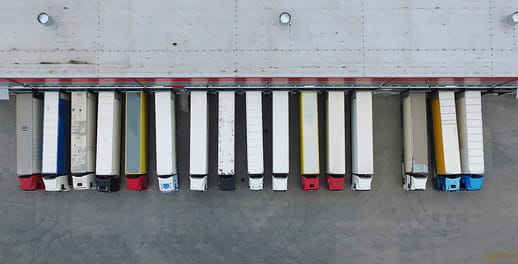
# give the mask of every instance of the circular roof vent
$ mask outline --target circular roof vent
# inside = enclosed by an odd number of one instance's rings
[[[52,20],[51,16],[44,12],[42,12],[37,16],[37,20],[40,24],[48,26],[48,25],[52,24]]]
[[[518,11],[515,12],[509,16],[508,20],[508,24],[513,25],[514,25],[518,24]]]
[[[282,12],[279,17],[279,21],[282,25],[286,25],[290,24],[291,20],[291,15],[287,12]]]

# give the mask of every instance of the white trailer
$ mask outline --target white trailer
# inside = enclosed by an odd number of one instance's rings
[[[16,94],[16,123],[17,169],[17,173],[22,190],[29,190],[44,189],[42,178],[42,138],[43,130],[42,126],[43,122],[43,102],[41,94],[36,94],[29,93],[25,94]]]
[[[343,190],[345,182],[346,166],[345,117],[345,93],[342,91],[330,91],[328,93],[326,109],[326,128],[327,135],[326,140],[327,160],[326,173],[327,171],[326,186],[329,190]]]
[[[192,91],[190,95],[190,166],[190,189],[197,191],[206,191],[208,187],[208,112],[207,91]]]
[[[461,164],[461,188],[468,190],[479,190],[482,186],[484,170],[483,128],[482,123],[481,91],[465,91],[457,94],[456,103],[456,107],[458,126],[459,141]]]
[[[351,186],[353,190],[370,190],[371,186],[372,176],[374,172],[373,159],[373,127],[372,104],[372,91],[355,91],[352,95],[352,99],[351,112],[352,116],[351,120],[352,148],[352,184]]]
[[[289,161],[289,95],[288,91],[273,91],[272,94],[272,187],[274,191],[287,191],[288,187]]]
[[[432,95],[432,111],[434,136],[436,171],[435,181],[437,190],[448,191],[455,191],[460,189],[460,177],[461,169],[459,143],[455,103],[455,98],[454,91],[438,91]]]
[[[95,169],[96,133],[97,103],[97,96],[91,92],[81,91],[71,93],[71,169],[73,186],[74,190],[80,190],[95,189]]]
[[[101,91],[98,95],[98,106],[97,135],[96,162],[96,186],[98,191],[107,192],[118,191],[120,187],[120,155],[121,133],[121,94],[111,91]]]
[[[156,159],[156,171],[159,184],[159,189],[164,193],[168,193],[179,190],[177,171],[176,144],[175,94],[170,91],[162,91],[158,92],[155,92],[155,115]]]
[[[303,190],[319,190],[319,175],[320,171],[319,148],[318,112],[318,99],[316,91],[302,91],[300,94],[300,150],[302,182],[302,186]]]
[[[428,174],[428,135],[427,122],[426,99],[426,93],[422,92],[410,92],[403,95],[403,131],[404,153],[403,174],[402,172],[403,182],[403,188],[406,190],[425,190]]]
[[[219,189],[222,191],[233,191],[235,188],[235,182],[234,175],[235,167],[234,165],[235,157],[234,153],[235,147],[235,92],[231,91],[218,92],[218,163]]]
[[[250,190],[258,191],[263,189],[264,173],[263,141],[262,95],[261,91],[246,91],[246,124],[247,146],[247,166],[249,177],[249,186]]]
[[[66,191],[70,190],[70,183],[69,179],[70,173],[70,95],[65,93],[57,92],[44,92],[44,108],[43,131],[42,173],[46,191]]]

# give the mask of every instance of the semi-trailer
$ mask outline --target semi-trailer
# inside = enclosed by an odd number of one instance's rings
[[[319,185],[320,164],[319,155],[319,141],[318,118],[318,98],[316,91],[300,91],[300,147],[301,181],[303,190],[319,190]]]
[[[404,190],[425,190],[429,171],[428,164],[429,159],[428,154],[428,141],[426,92],[408,92],[403,95],[402,103],[403,105],[403,141],[404,161],[402,167],[403,186]]]
[[[42,162],[43,106],[43,94],[33,93],[16,94],[16,119],[17,173],[21,190],[36,190],[45,188],[42,179]]]
[[[484,178],[484,159],[483,136],[482,116],[481,95],[481,91],[466,91],[457,93],[456,102],[456,107],[458,127],[461,167],[461,171],[460,188],[466,190],[480,190],[482,186]]]
[[[175,93],[169,91],[159,91],[155,93],[155,121],[156,155],[156,170],[160,191],[167,193],[173,192],[179,190],[179,185],[177,173],[176,140]]]
[[[326,114],[326,142],[327,160],[326,173],[327,171],[326,180],[326,187],[330,190],[344,190],[346,167],[346,161],[345,114],[345,93],[342,91],[329,91],[327,95]]]
[[[460,189],[460,179],[461,167],[457,123],[454,91],[437,91],[432,94],[431,102],[433,125],[434,144],[435,156],[435,186],[437,190],[444,191],[456,191]]]
[[[97,106],[97,99],[96,94],[85,91],[75,91],[71,93],[71,169],[73,188],[75,190],[82,190],[95,189],[95,172],[96,130]]]
[[[219,190],[224,191],[234,191],[235,187],[235,179],[234,175],[235,171],[235,143],[235,92],[231,91],[223,91],[218,93],[218,164],[219,186]]]
[[[43,180],[46,191],[67,191],[71,189],[70,186],[71,180],[69,179],[70,175],[70,95],[66,93],[54,91],[44,92],[43,140],[42,165]]]
[[[372,176],[374,172],[373,159],[373,127],[372,104],[372,91],[358,90],[353,92],[351,104],[351,123],[352,155],[352,182],[351,186],[352,190],[358,190],[367,191],[371,189]]]
[[[144,190],[148,188],[147,169],[147,93],[142,91],[126,91],[125,118],[125,161],[124,163],[127,189],[132,190]]]
[[[190,96],[190,160],[189,164],[190,178],[190,189],[196,191],[206,191],[208,187],[208,108],[207,91],[191,91]]]
[[[272,94],[272,189],[275,191],[287,191],[288,187],[289,163],[290,158],[289,151],[289,91],[273,91]]]
[[[113,91],[100,91],[98,94],[98,112],[97,127],[96,162],[96,187],[99,192],[114,192],[119,190],[121,182],[120,175],[120,156],[121,134],[121,94]]]
[[[249,189],[255,191],[263,190],[264,174],[263,140],[263,129],[262,106],[262,93],[259,91],[248,91],[245,93],[246,99],[246,125],[247,147],[247,169],[249,176]]]

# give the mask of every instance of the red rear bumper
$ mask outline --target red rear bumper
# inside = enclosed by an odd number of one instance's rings
[[[307,191],[308,190],[318,190],[319,188],[319,177],[311,178],[309,178],[302,176],[302,186],[303,190]]]
[[[326,184],[327,182],[327,189],[332,190],[343,190],[344,188],[345,182],[344,184],[345,177],[333,177],[329,175],[327,175]]]
[[[42,179],[42,175],[32,175],[30,176],[19,176],[20,188],[23,190],[43,190],[45,189],[44,184]]]
[[[144,190],[148,188],[148,182],[147,175],[141,175],[137,177],[132,177],[126,176],[126,181],[127,189],[132,190],[138,190],[136,191]]]

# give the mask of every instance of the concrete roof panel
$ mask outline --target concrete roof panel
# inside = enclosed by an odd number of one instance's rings
[[[330,0],[312,1],[267,0],[251,1],[228,0],[216,1],[188,0],[111,0],[107,1],[53,0],[43,1],[29,0],[25,1],[7,1],[3,5],[3,14],[0,18],[0,77],[110,77],[114,76],[185,77],[307,76],[316,77],[332,76],[341,77],[421,77],[425,76],[464,77],[517,76],[518,72],[511,58],[518,57],[518,25],[512,26],[504,23],[505,18],[517,9],[516,0],[496,0],[488,2],[481,0],[456,1],[444,0],[430,1],[410,0],[342,1]],[[40,11],[47,11],[54,19],[54,25],[44,26],[37,23],[36,16]],[[289,11],[293,17],[291,25],[281,26],[277,20],[281,11]],[[69,65],[68,61],[82,61],[87,63]]]

